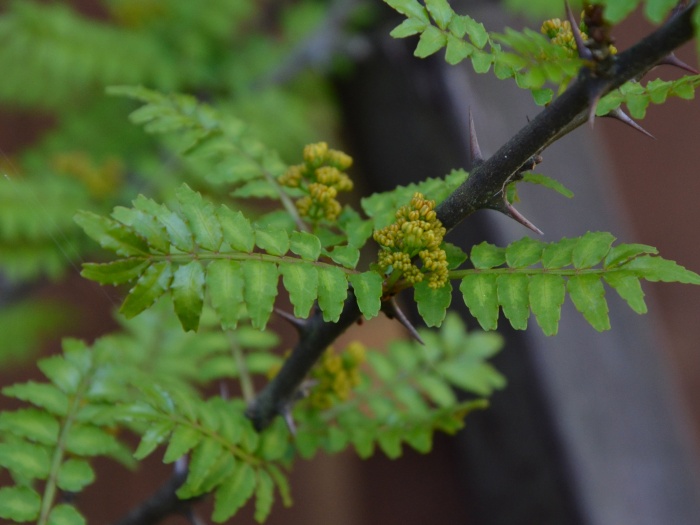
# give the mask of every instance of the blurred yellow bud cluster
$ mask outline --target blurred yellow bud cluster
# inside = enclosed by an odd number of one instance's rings
[[[332,347],[328,347],[311,373],[311,377],[316,383],[313,387],[308,398],[310,405],[314,408],[321,410],[328,409],[336,403],[347,400],[350,396],[353,388],[360,383],[360,367],[365,360],[365,346],[361,343],[356,341],[349,344],[342,354],[335,353]]]
[[[352,164],[352,158],[346,154],[340,151],[329,149],[325,142],[306,145],[303,154],[304,164],[290,166],[285,173],[278,178],[278,182],[285,187],[301,189],[305,194],[295,202],[300,215],[314,221],[325,220],[334,222],[341,213],[342,207],[336,198],[339,192],[351,191],[353,187],[352,181],[345,172]]]
[[[567,50],[569,56],[576,56],[578,53],[570,21],[554,18],[544,21],[541,27],[541,33],[548,37],[552,43]],[[581,35],[585,43],[589,38],[586,29],[585,24],[581,23],[580,27]],[[609,50],[610,54],[616,54],[617,50],[614,45],[610,45]]]
[[[117,157],[110,157],[98,166],[87,153],[79,151],[56,154],[52,159],[52,166],[57,172],[78,180],[86,186],[91,196],[97,199],[103,199],[112,196],[119,190],[124,178],[124,165]]]
[[[445,251],[440,248],[446,231],[434,212],[435,201],[428,200],[420,193],[415,193],[410,203],[400,208],[396,213],[396,221],[390,225],[374,232],[374,240],[382,246],[378,258],[378,263],[383,272],[399,272],[404,279],[413,284],[427,278],[430,288],[441,288],[448,280],[448,268]],[[412,262],[417,255],[420,259],[422,264],[420,268]]]

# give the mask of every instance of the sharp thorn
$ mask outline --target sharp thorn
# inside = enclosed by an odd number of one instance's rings
[[[476,134],[474,122],[471,110],[471,107],[469,110],[469,137],[471,158],[472,164],[472,168],[477,166],[483,162],[484,160],[478,141]]]
[[[603,116],[616,119],[628,125],[647,136],[653,139],[656,139],[652,134],[647,131],[636,122],[623,111],[619,107]]]
[[[665,57],[656,64],[659,65],[667,65],[674,66],[691,73],[695,75],[699,75],[700,71],[696,69],[677,58],[674,53],[671,53]]]
[[[519,212],[509,203],[504,199],[499,206],[492,208],[502,213],[516,221],[532,231],[540,235],[545,235],[542,231],[526,218]]]
[[[416,329],[398,306],[394,297],[390,299],[382,302],[382,310],[389,319],[396,319],[406,328],[411,336],[422,345],[425,344],[420,335]]]
[[[600,100],[602,94],[601,90],[589,95],[588,123],[592,130],[594,126],[594,122],[596,115],[597,104]]]
[[[572,33],[575,41],[578,54],[581,59],[588,60],[593,60],[593,54],[591,50],[587,48],[584,42],[579,28],[568,1],[565,2],[567,18],[571,26]]]
[[[296,426],[292,415],[291,404],[286,404],[280,411],[280,415],[281,415],[289,431],[292,436],[296,436]]]
[[[275,307],[274,310],[277,314],[288,322],[297,330],[299,334],[305,333],[307,329],[307,321],[299,319],[295,317],[291,314]]]

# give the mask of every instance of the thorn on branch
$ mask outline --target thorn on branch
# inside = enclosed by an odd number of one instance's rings
[[[603,116],[606,117],[613,118],[620,121],[636,130],[653,139],[656,139],[652,134],[647,131],[640,125],[618,107]]]
[[[382,302],[381,309],[389,319],[395,319],[406,328],[412,337],[421,344],[425,344],[417,330],[408,319],[399,307],[394,297],[391,298]]]
[[[469,135],[470,149],[472,168],[476,167],[484,162],[484,160],[478,141],[476,134],[474,122],[471,110],[471,107],[469,110]]]
[[[582,34],[576,21],[568,1],[565,1],[565,3],[567,18],[571,26],[571,29],[576,46],[578,55],[582,60],[593,60],[594,58],[592,51],[588,48],[583,40]]]
[[[506,199],[505,193],[503,199],[498,201],[498,204],[490,206],[490,208],[507,216],[539,235],[544,235],[544,233],[530,221],[514,208]]]
[[[668,65],[672,66],[677,67],[690,73],[695,75],[699,75],[700,71],[687,64],[678,58],[676,56],[674,53],[671,53],[665,57],[656,64],[659,65]]]
[[[277,314],[291,324],[297,331],[300,337],[303,337],[308,330],[308,322],[304,320],[297,318],[291,314],[283,310],[279,309],[275,307],[274,310],[276,314]]]

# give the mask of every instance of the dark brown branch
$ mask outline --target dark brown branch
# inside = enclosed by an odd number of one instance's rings
[[[603,74],[584,68],[573,85],[487,160],[475,167],[467,181],[437,208],[438,217],[449,231],[478,209],[487,208],[512,177],[519,172],[522,166],[554,142],[586,122],[591,102],[632,79],[639,78],[675,49],[693,37],[692,14],[694,4],[675,15],[656,31],[628,50],[618,55],[610,69]],[[287,411],[305,377],[325,348],[361,316],[354,295],[349,295],[338,323],[324,322],[318,310],[309,321],[307,336],[302,337],[280,372],[260,393],[250,406],[247,414],[257,429],[262,430],[278,415]]]

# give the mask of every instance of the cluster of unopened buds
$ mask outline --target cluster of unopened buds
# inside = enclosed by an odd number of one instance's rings
[[[558,18],[555,18],[544,21],[541,27],[541,33],[548,37],[552,43],[565,49],[572,56],[576,56],[578,52],[571,24],[567,19],[563,21]],[[582,39],[585,43],[589,39],[586,26],[582,23],[579,27]],[[617,49],[612,45],[608,45],[609,54],[617,54]]]
[[[404,279],[412,285],[427,279],[430,288],[441,288],[448,281],[448,268],[445,251],[440,247],[446,231],[437,217],[434,209],[435,201],[428,200],[420,193],[415,193],[410,203],[400,208],[396,213],[396,221],[390,225],[374,232],[374,240],[382,246],[378,258],[378,264],[382,271]],[[417,266],[413,260],[417,257],[421,260],[421,267]]]
[[[278,178],[278,182],[283,186],[291,188],[298,188],[305,194],[296,200],[295,204],[301,216],[315,222],[322,220],[335,221],[342,211],[342,207],[336,198],[338,193],[352,190],[353,185],[352,181],[345,172],[352,164],[352,158],[343,152],[337,150],[329,149],[325,141],[305,146],[303,153],[303,164],[290,166],[285,173]]]
[[[356,341],[349,344],[342,354],[335,353],[332,347],[328,347],[311,373],[311,378],[314,383],[308,397],[308,401],[312,407],[321,410],[326,410],[335,404],[346,400],[350,397],[353,388],[360,383],[360,367],[365,360],[365,346],[361,343]]]

